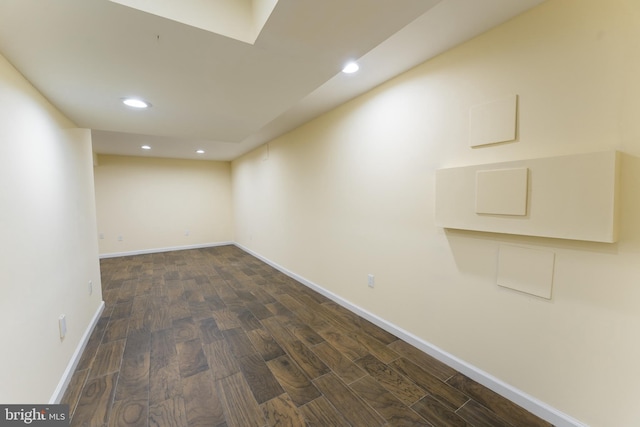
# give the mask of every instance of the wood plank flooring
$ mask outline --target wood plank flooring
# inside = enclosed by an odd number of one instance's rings
[[[73,426],[241,427],[282,426],[513,426],[551,426],[542,420],[376,326],[304,286],[234,246],[217,247],[101,260],[103,294],[107,306],[93,333],[62,401],[70,405]]]

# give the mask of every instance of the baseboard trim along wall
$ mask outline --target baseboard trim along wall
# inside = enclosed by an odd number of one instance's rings
[[[234,242],[220,242],[190,245],[170,247],[146,249],[140,250],[121,252],[102,254],[99,255],[100,260],[101,259],[128,256],[149,254],[182,250],[197,249],[202,248],[231,245],[234,245]]]
[[[49,404],[56,404],[60,403],[81,358],[91,335],[105,307],[105,302],[102,301],[90,322],[69,362],[69,363],[49,401]]]
[[[277,264],[255,252],[235,242],[238,248],[254,256],[290,277],[330,299],[347,309],[377,325],[388,332],[393,334],[433,357],[524,408],[530,412],[558,427],[586,427],[586,425],[564,413],[466,362],[430,343],[425,341],[409,332],[367,311],[295,273]]]

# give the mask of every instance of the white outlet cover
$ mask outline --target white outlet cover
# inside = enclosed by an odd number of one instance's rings
[[[375,286],[375,276],[373,274],[369,274],[368,277],[368,286],[372,288]]]
[[[62,339],[66,336],[67,330],[66,318],[64,314],[63,314],[59,316],[59,326],[60,338]]]

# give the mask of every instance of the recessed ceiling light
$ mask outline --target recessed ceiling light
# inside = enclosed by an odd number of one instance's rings
[[[122,100],[124,104],[130,107],[141,109],[147,108],[151,106],[151,104],[145,101],[139,99],[133,98],[126,98]]]
[[[197,152],[196,153],[200,154],[204,154],[205,152],[204,150],[200,149],[195,151]]]
[[[355,62],[349,62],[342,70],[342,72],[349,74],[357,72],[359,69],[359,65]]]
[[[145,150],[149,150],[152,148],[148,145],[144,145],[140,147]]]

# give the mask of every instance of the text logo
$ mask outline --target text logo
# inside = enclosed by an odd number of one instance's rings
[[[69,427],[69,405],[0,405],[0,427],[32,426],[37,427]]]

